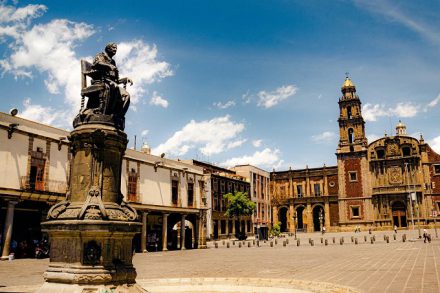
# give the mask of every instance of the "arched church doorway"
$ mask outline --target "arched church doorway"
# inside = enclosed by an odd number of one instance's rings
[[[398,227],[407,227],[406,207],[405,206],[403,202],[399,201],[392,203],[392,209],[393,225],[397,226]]]
[[[325,219],[324,215],[324,211],[322,207],[318,205],[313,208],[313,219],[314,231],[317,232],[321,231],[321,224],[323,228],[325,224],[324,219]]]
[[[280,231],[283,232],[287,232],[287,214],[288,210],[287,207],[282,207],[279,209],[279,213]]]
[[[304,208],[303,206],[299,206],[296,210],[297,217],[296,218],[297,224],[296,222],[297,228],[297,230],[302,231],[306,230],[305,229],[304,223],[306,223],[306,221],[304,219]]]

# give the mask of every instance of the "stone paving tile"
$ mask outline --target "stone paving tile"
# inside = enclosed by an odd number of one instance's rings
[[[231,244],[229,249],[219,241],[219,248],[214,248],[214,243],[209,243],[209,249],[201,250],[174,251],[140,254],[135,254],[134,261],[139,279],[174,278],[236,278],[293,279],[307,281],[326,282],[354,288],[362,292],[440,292],[440,239],[436,238],[429,245],[419,241],[403,243],[401,239],[402,232],[400,230],[396,241],[392,239],[392,232],[374,232],[377,241],[371,245],[368,233],[349,233],[327,234],[323,236],[330,241],[328,247],[320,242],[321,234],[297,234],[301,241],[301,247],[296,247],[296,242],[291,236],[287,247],[282,246],[282,238],[271,248],[269,242],[261,243],[261,247],[240,247]],[[38,260],[19,260],[0,262],[0,287],[9,286],[42,284],[42,274],[47,266],[48,260]],[[358,246],[351,242],[351,235],[355,235],[360,240]],[[384,241],[383,234],[390,235],[390,244]],[[344,245],[339,245],[339,240],[342,235],[345,239]],[[309,237],[315,241],[315,246],[311,246],[308,242]],[[363,235],[368,235],[368,243],[363,241]],[[332,243],[332,237],[336,237],[336,244]]]

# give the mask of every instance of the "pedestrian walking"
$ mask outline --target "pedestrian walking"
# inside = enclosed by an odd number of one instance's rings
[[[394,231],[397,235],[397,227],[398,226],[394,225]]]

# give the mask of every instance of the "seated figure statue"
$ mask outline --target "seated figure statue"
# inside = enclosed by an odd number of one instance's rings
[[[83,98],[80,112],[74,122],[74,126],[81,124],[93,122],[111,123],[120,128],[124,128],[125,115],[128,109],[130,102],[130,96],[126,89],[127,82],[131,85],[134,83],[128,78],[119,78],[119,73],[114,60],[112,57],[116,54],[117,46],[115,43],[110,43],[105,47],[105,51],[97,54],[94,59],[92,64],[83,60],[81,64],[83,77],[81,94]],[[87,86],[86,75],[91,78],[91,85]],[[84,97],[88,98],[86,107],[84,107]]]

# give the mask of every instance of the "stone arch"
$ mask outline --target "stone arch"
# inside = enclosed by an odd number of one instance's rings
[[[288,206],[284,206],[284,205],[278,208],[278,220],[280,224],[280,231],[283,232],[288,232],[288,224],[289,210]]]
[[[296,222],[297,230],[302,231],[306,231],[307,227],[306,209],[306,206],[301,204],[295,207],[296,215],[297,215]]]
[[[325,227],[325,215],[324,206],[321,204],[314,204],[312,208],[313,223],[314,231],[317,232],[321,231],[322,227]]]

